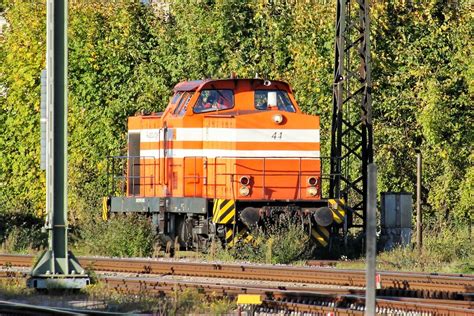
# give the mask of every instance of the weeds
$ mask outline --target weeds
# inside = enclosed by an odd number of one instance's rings
[[[377,257],[380,261],[379,265],[381,269],[389,269],[434,272],[447,272],[470,273],[474,273],[474,244],[467,231],[464,227],[451,227],[436,233],[432,231],[424,231],[423,249],[420,253],[416,247],[399,247],[389,252],[382,253]]]
[[[86,295],[89,300],[94,301],[103,302],[107,311],[109,312],[132,313],[141,313],[146,312],[155,315],[167,315],[165,312],[173,307],[169,299],[165,297],[152,295],[144,291],[140,293],[134,294],[118,292],[109,288],[103,283],[99,282],[88,286],[81,291]]]
[[[234,252],[230,249],[225,249],[222,244],[219,240],[213,239],[210,245],[208,253],[200,255],[207,261],[212,261],[216,260],[224,262],[232,262],[236,260],[234,256]]]
[[[155,239],[152,227],[148,220],[142,216],[134,215],[117,216],[106,222],[100,220],[87,222],[82,225],[79,231],[76,232],[72,239],[73,247],[75,248],[74,252],[78,255],[92,254],[116,257],[135,257],[152,256],[154,252]]]
[[[35,252],[47,246],[47,233],[40,231],[44,223],[42,220],[31,216],[32,215],[26,215],[15,213],[8,214],[4,213],[0,213],[0,239],[2,251],[8,253],[28,253]]]
[[[175,292],[173,300],[173,309],[168,310],[168,314],[173,315],[183,315],[193,313],[204,313],[214,315],[220,315],[228,313],[236,308],[236,303],[232,300],[215,296],[208,297],[203,294],[198,293],[195,289],[187,289],[181,292]]]
[[[29,296],[35,294],[35,290],[27,288],[23,278],[17,276],[15,272],[11,272],[10,276],[4,278],[0,278],[0,296],[7,299],[15,297],[22,297]]]
[[[225,250],[218,242],[212,242],[209,252],[206,256],[207,259],[224,261],[226,262],[240,260],[259,263],[280,264],[288,264],[299,260],[303,260],[310,257],[310,244],[308,232],[301,226],[293,223],[283,225],[278,223],[267,227],[265,231],[261,230],[254,234],[255,238],[250,242],[241,241],[234,247]]]
[[[84,292],[92,299],[106,302],[109,311],[132,313],[136,312],[144,313],[142,312],[158,315],[186,315],[192,313],[202,313],[208,315],[222,315],[236,309],[236,304],[233,300],[216,296],[207,296],[193,289],[187,289],[183,291],[177,291],[168,296],[157,296],[146,292],[135,294],[120,293],[109,289],[102,282],[94,285],[88,286]]]
[[[398,247],[393,250],[379,253],[377,257],[377,269],[384,270],[410,271],[429,272],[458,273],[474,273],[474,245],[468,229],[466,227],[452,226],[439,231],[425,231],[423,237],[423,247],[420,252],[415,246]],[[364,268],[364,262],[362,261],[351,262],[351,261],[339,263],[337,267],[344,268]]]

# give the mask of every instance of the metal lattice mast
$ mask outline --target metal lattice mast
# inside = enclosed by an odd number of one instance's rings
[[[373,161],[371,104],[371,92],[372,88],[370,62],[369,21],[369,7],[368,0],[337,0],[334,80],[333,93],[333,109],[331,143],[331,155],[333,159],[331,165],[331,174],[335,175],[331,178],[330,193],[332,197],[345,199],[352,210],[348,216],[348,227],[365,227],[367,200],[367,174],[368,164]]]

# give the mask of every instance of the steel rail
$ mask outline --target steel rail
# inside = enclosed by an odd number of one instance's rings
[[[154,259],[107,258],[91,257],[79,257],[79,261],[82,266],[97,271],[122,272],[145,274],[172,275],[241,279],[283,282],[292,282],[344,286],[365,287],[365,273],[361,270],[348,270],[327,268],[238,264],[203,263],[172,261],[166,261]],[[377,290],[379,295],[392,296],[398,296],[402,295],[429,298],[464,299],[463,294],[474,294],[474,275],[434,274],[406,272],[389,272],[385,271],[379,273],[381,277],[381,290]],[[27,267],[32,265],[32,256],[20,255],[0,255],[0,265],[6,265]]]
[[[114,260],[85,257],[79,259],[82,264],[96,270],[103,271],[128,272],[151,274],[159,274],[193,276],[273,281],[286,282],[294,282],[331,285],[365,287],[365,275],[363,271],[355,270],[345,270],[322,268],[258,265],[236,264],[198,263],[167,261],[126,259]],[[388,272],[381,272],[381,287],[386,295],[398,295],[402,292],[410,291],[412,296],[440,298],[455,298],[456,293],[474,293],[474,276],[460,276]]]

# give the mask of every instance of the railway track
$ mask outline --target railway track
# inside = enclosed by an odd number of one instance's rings
[[[263,312],[278,309],[291,310],[304,313],[319,313],[327,311],[334,311],[340,315],[358,315],[362,313],[365,278],[364,271],[339,270],[324,268],[257,265],[247,265],[181,262],[177,261],[164,261],[152,259],[118,259],[87,257],[81,257],[80,261],[83,266],[99,271],[142,275],[140,277],[100,275],[100,279],[112,290],[123,293],[137,293],[144,292],[162,295],[191,288],[195,289],[204,294],[231,297],[244,293],[249,294],[258,294],[266,299],[261,307]],[[433,315],[465,315],[474,314],[473,304],[474,276],[468,275],[407,273],[381,272],[382,287],[377,294],[377,308],[381,311],[391,312],[402,311],[424,312]],[[13,255],[0,255],[0,265],[6,267],[31,267],[33,256]],[[328,286],[315,289],[296,285],[286,286],[250,285],[248,280],[318,284]],[[219,278],[218,282],[183,280],[165,280],[157,278],[159,276],[171,276]],[[396,298],[384,299],[378,298],[396,296]],[[426,298],[420,301],[420,297]]]
[[[79,260],[82,266],[98,271],[166,275],[176,275],[198,277],[230,278],[235,279],[247,279],[268,281],[306,283],[315,284],[360,287],[365,287],[365,271],[359,270],[346,270],[315,267],[275,266],[263,265],[202,263],[158,260],[154,259],[119,259],[88,257],[80,257]],[[380,272],[380,287],[378,294],[390,296],[404,296],[426,298],[451,299],[474,299],[474,275],[436,274],[401,272]],[[0,255],[0,266],[10,265],[21,267],[30,267],[32,263],[32,256],[22,255]]]
[[[309,292],[307,288],[293,288],[283,289],[279,287],[266,286],[256,286],[248,285],[244,281],[240,284],[222,282],[218,283],[198,281],[168,280],[164,281],[153,277],[123,277],[99,275],[99,278],[109,290],[128,295],[146,293],[159,296],[163,296],[191,289],[208,296],[234,298],[241,294],[257,294],[264,298],[263,304],[256,310],[266,314],[277,313],[282,310],[317,315],[321,313],[333,312],[339,315],[363,315],[365,306],[364,291],[360,290],[353,291],[345,289],[323,288]],[[395,314],[412,313],[409,315],[474,315],[474,301],[454,301],[426,299],[391,297],[378,297],[376,303],[378,313]],[[21,279],[25,279],[29,276],[25,273],[4,272],[0,276]]]

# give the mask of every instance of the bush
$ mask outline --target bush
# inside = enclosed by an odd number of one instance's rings
[[[2,213],[0,215],[0,241],[2,244],[3,251],[10,253],[26,253],[38,250],[47,246],[47,233],[41,231],[45,221],[27,214],[15,213],[6,214]]]
[[[451,226],[441,230],[440,232],[436,234],[432,232],[425,232],[424,237],[424,245],[423,250],[427,252],[437,260],[441,262],[452,262],[456,260],[462,260],[473,256],[473,241],[466,227],[458,226]]]
[[[309,236],[308,231],[301,226],[296,224],[291,224],[287,227],[283,226],[275,226],[270,228],[267,241],[262,244],[264,250],[266,255],[266,262],[276,264],[276,263],[287,264],[297,260],[301,260],[305,252],[307,252],[309,244]]]
[[[285,222],[287,223],[279,223],[267,226],[265,231],[261,230],[253,235],[256,237],[250,242],[240,241],[235,247],[227,249],[223,249],[218,246],[211,251],[211,259],[215,259],[227,261],[236,260],[242,260],[260,263],[283,264],[288,264],[297,261],[309,258],[310,250],[310,238],[308,232],[299,224]]]
[[[97,218],[96,221],[87,222],[82,224],[79,231],[74,234],[72,240],[76,255],[98,255],[118,257],[140,257],[152,255],[155,242],[155,237],[152,226],[146,217],[138,215],[130,215],[126,216],[117,216],[105,222]]]
[[[431,231],[425,231],[423,235],[423,248],[421,254],[416,247],[400,247],[388,252],[381,253],[378,257],[379,264],[379,268],[391,270],[406,270],[432,272],[474,273],[474,267],[473,263],[474,261],[474,245],[468,228],[464,226],[451,226],[443,229],[439,232]]]

